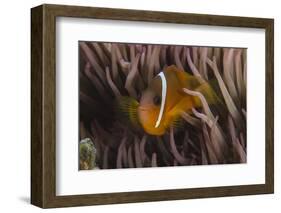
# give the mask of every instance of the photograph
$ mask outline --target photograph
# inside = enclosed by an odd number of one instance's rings
[[[247,49],[243,48],[176,45],[120,43],[108,42],[78,41],[79,79],[79,139],[78,143],[79,151],[79,170],[89,170],[133,168],[226,164],[247,163],[247,149],[246,132],[247,110],[246,103]]]
[[[161,9],[162,4],[150,8],[138,7],[103,7],[75,5],[42,4],[31,8],[31,17],[28,29],[31,35],[30,74],[29,82],[31,96],[30,107],[30,178],[28,190],[31,204],[41,208],[52,208],[193,199],[238,196],[266,194],[273,194],[275,189],[274,181],[274,129],[275,125],[274,94],[274,37],[275,21],[273,17],[260,16],[247,9],[241,12],[222,15],[213,4],[208,5],[209,12],[201,12],[191,9],[183,10]],[[198,210],[198,205],[194,205],[194,209]]]

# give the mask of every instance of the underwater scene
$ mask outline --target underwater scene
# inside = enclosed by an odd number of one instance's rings
[[[202,165],[246,163],[247,158],[246,123],[247,118],[246,95],[247,60],[247,48],[212,47],[168,45],[96,42],[88,41],[79,41],[79,142],[79,170],[88,170],[155,167]]]

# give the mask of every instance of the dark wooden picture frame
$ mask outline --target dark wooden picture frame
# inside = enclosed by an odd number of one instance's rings
[[[274,20],[272,19],[241,17],[193,14],[148,11],[117,9],[55,5],[42,5],[31,9],[31,115],[31,134],[32,138],[31,143],[31,203],[37,206],[44,208],[90,205],[122,203],[155,201],[200,198],[224,196],[231,196],[274,193],[274,76]],[[201,25],[258,28],[265,29],[266,38],[266,68],[266,135],[265,139],[266,143],[265,156],[266,156],[265,179],[265,184],[228,186],[201,188],[130,192],[81,195],[56,196],[56,78],[56,70],[55,66],[56,62],[56,17],[69,17],[137,21]]]

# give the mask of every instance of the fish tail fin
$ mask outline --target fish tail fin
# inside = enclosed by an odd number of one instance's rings
[[[224,105],[222,99],[221,99],[219,94],[216,93],[211,84],[206,82],[206,83],[201,84],[200,86],[195,89],[195,91],[200,92],[205,98],[208,104],[213,105]],[[195,104],[197,107],[201,107],[202,105],[201,100],[197,97],[195,97],[194,100]]]
[[[205,98],[209,106],[213,113],[221,118],[221,119],[225,119],[225,117],[228,113],[227,112],[227,108],[222,95],[219,88],[215,86],[215,82],[212,80],[207,83],[205,83],[200,86],[195,90],[199,92],[205,97]],[[200,99],[198,97],[194,97],[195,106],[198,107],[202,107],[202,103]]]
[[[215,91],[216,91],[216,93],[214,92],[214,93],[216,96],[218,100],[221,104],[224,104],[223,100],[223,96],[221,92],[221,90],[219,86],[218,81],[214,78],[208,81],[208,82],[212,90]]]
[[[138,115],[137,111],[139,104],[136,99],[126,96],[122,96],[117,99],[117,114],[119,119],[126,122],[127,123],[131,124],[136,127],[139,127]]]

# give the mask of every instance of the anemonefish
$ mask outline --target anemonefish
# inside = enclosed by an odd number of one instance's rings
[[[139,102],[129,97],[121,99],[121,107],[122,111],[127,113],[129,120],[140,125],[146,133],[153,135],[163,135],[171,125],[175,125],[180,118],[183,111],[186,112],[191,113],[193,108],[201,107],[201,101],[198,97],[189,95],[184,92],[182,88],[186,88],[190,90],[201,92],[205,97],[208,103],[211,104],[216,102],[216,96],[210,85],[206,82],[202,83],[198,78],[182,70],[178,69],[175,65],[172,65],[167,67],[156,76],[154,78],[142,93]]]

